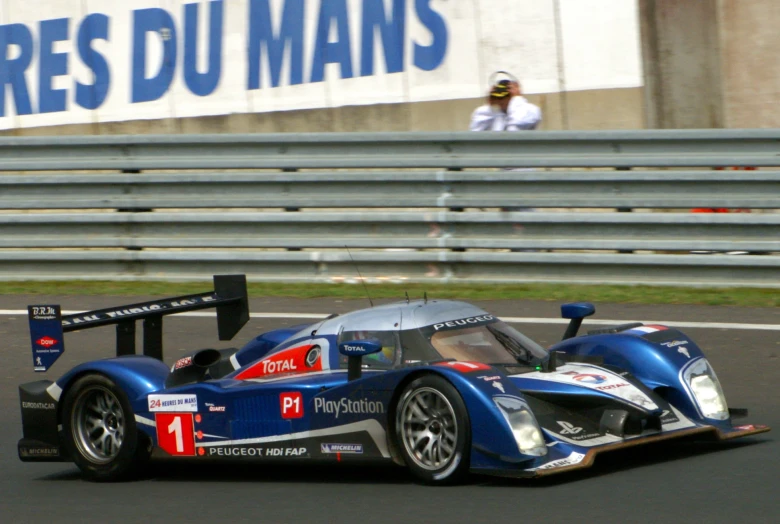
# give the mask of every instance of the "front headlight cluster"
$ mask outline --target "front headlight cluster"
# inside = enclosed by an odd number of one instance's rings
[[[706,360],[702,358],[689,367],[685,372],[685,379],[689,386],[703,416],[710,419],[725,420],[729,418],[729,413],[725,397],[718,379],[714,371]]]
[[[493,400],[512,430],[514,436],[520,452],[527,455],[538,456],[542,456],[547,454],[547,448],[542,434],[538,424],[534,416],[526,404],[520,399],[516,397],[506,396],[494,396]]]

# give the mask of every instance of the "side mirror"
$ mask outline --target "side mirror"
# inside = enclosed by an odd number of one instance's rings
[[[592,303],[584,302],[579,303],[569,303],[561,306],[561,317],[567,319],[581,319],[593,315],[595,312],[595,307]]]
[[[348,381],[352,381],[360,378],[362,370],[362,357],[382,351],[382,347],[381,342],[377,339],[366,339],[362,340],[355,340],[344,342],[339,345],[339,353],[348,357]]]
[[[584,318],[593,315],[595,312],[595,307],[592,303],[586,302],[582,302],[580,303],[569,303],[561,306],[561,316],[566,319],[570,319],[570,322],[563,336],[562,341],[576,336]]]

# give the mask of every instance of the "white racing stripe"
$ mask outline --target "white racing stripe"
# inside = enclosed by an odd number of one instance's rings
[[[630,322],[640,322],[651,325],[659,324],[671,327],[686,328],[702,328],[744,330],[759,330],[780,331],[780,324],[759,324],[737,323],[705,322],[685,322],[669,320],[646,320],[626,319],[620,320],[606,319],[590,320],[584,322],[583,328],[594,325],[614,326]],[[282,313],[258,312],[249,314],[251,318],[266,319],[304,319],[321,320],[326,318],[330,314],[316,313]],[[557,324],[564,325],[569,323],[568,319],[521,317],[498,317],[508,323],[531,324]],[[196,317],[216,317],[216,312],[186,312],[174,314],[169,316]],[[28,315],[26,310],[0,310],[0,316]],[[84,311],[62,311],[62,315],[69,315],[83,312]]]
[[[196,443],[196,447],[217,447],[285,442],[301,439],[321,437],[325,436],[332,437],[342,436],[352,433],[364,431],[368,433],[374,441],[383,457],[390,458],[389,450],[387,444],[387,436],[385,430],[376,419],[368,419],[362,421],[324,429],[312,430],[295,433],[237,440],[228,440],[206,443]]]

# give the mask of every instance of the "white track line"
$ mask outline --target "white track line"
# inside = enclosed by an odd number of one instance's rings
[[[703,328],[742,330],[759,330],[780,331],[780,324],[755,324],[708,322],[684,322],[668,320],[640,320],[632,319],[616,320],[604,319],[592,320],[588,319],[584,323],[586,327],[590,325],[602,325],[611,326],[631,322],[642,322],[646,324],[659,324],[671,327],[688,328]],[[320,320],[326,318],[329,314],[313,313],[250,313],[250,318],[281,319],[305,319]],[[568,324],[568,319],[549,318],[516,317],[499,317],[507,323],[530,324]],[[196,317],[216,317],[216,312],[186,312],[176,314],[171,316]],[[0,316],[6,316],[27,315],[27,310],[0,310]],[[63,315],[68,315],[82,312],[81,311],[62,311]]]

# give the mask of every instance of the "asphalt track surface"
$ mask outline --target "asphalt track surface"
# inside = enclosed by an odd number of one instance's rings
[[[157,462],[146,477],[132,482],[99,484],[83,481],[74,465],[67,463],[21,463],[16,455],[16,443],[22,432],[16,385],[41,378],[54,379],[74,364],[112,355],[114,336],[113,326],[67,334],[66,352],[47,374],[33,374],[26,317],[0,316],[3,364],[0,378],[0,521],[6,523],[29,522],[291,522],[377,523],[382,522],[487,522],[492,523],[529,521],[575,523],[614,522],[780,522],[780,448],[778,444],[780,428],[780,331],[685,328],[704,350],[720,378],[730,406],[750,408],[749,422],[769,424],[774,431],[729,443],[678,443],[636,448],[598,457],[593,469],[540,481],[473,478],[469,484],[439,489],[418,484],[402,467],[267,466],[252,464],[203,467],[192,463]],[[596,318],[764,324],[780,324],[780,310],[719,307],[599,305]],[[232,342],[217,342],[215,320],[207,318],[167,317],[165,333],[166,362],[170,363],[184,351],[204,347],[238,347],[262,330],[301,323],[300,319],[252,319]],[[44,297],[0,296],[0,309],[23,309],[29,304],[59,303],[67,310],[85,310],[134,302],[147,297]],[[252,312],[344,312],[366,305],[364,301],[251,299]],[[517,317],[558,317],[558,304],[542,302],[495,302],[478,304],[497,315]],[[546,346],[560,338],[562,325],[520,325],[519,329]]]

